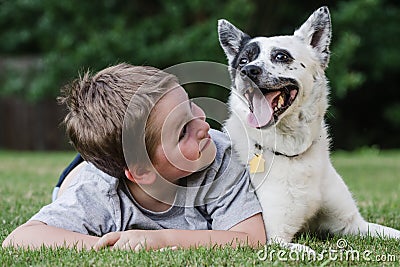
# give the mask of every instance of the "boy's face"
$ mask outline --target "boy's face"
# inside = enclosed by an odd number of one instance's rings
[[[216,153],[216,148],[208,133],[210,126],[205,120],[205,113],[200,107],[190,101],[186,92],[182,87],[176,84],[176,86],[163,96],[152,111],[156,114],[152,122],[158,128],[161,133],[161,143],[156,147],[154,158],[152,159],[154,167],[163,178],[171,182],[175,182],[179,179],[208,166],[214,160]]]

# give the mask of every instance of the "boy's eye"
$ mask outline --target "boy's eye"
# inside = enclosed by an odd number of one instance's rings
[[[185,124],[180,133],[179,138],[179,142],[182,138],[183,139],[187,132],[187,124]]]

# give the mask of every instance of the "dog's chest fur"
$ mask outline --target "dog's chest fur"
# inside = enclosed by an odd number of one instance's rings
[[[322,180],[325,176],[326,166],[329,166],[329,153],[328,151],[329,143],[326,131],[321,122],[319,130],[314,136],[318,136],[312,142],[306,151],[294,157],[288,157],[281,155],[276,155],[272,152],[276,150],[277,145],[275,145],[277,134],[272,131],[269,135],[264,135],[262,131],[257,130],[251,131],[242,123],[238,123],[239,117],[232,116],[226,123],[225,127],[230,134],[237,154],[243,164],[247,165],[250,160],[258,153],[262,152],[262,157],[265,161],[265,171],[262,173],[251,174],[251,180],[261,203],[274,203],[277,209],[287,209],[287,214],[302,221],[307,221],[317,214],[321,205],[321,186],[325,186]],[[262,147],[262,151],[257,148],[260,144]],[[249,135],[245,141],[246,132]],[[291,138],[288,140],[295,140]]]

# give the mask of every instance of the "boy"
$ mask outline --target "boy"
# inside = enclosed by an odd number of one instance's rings
[[[201,108],[189,101],[186,93],[173,76],[151,67],[137,67],[125,64],[108,67],[91,78],[88,73],[65,89],[60,101],[68,106],[68,112],[65,121],[67,131],[72,143],[85,160],[69,181],[69,185],[54,202],[44,207],[26,223],[13,231],[3,242],[3,246],[19,246],[37,248],[43,245],[53,247],[101,248],[108,246],[125,249],[157,249],[167,247],[182,247],[247,244],[254,247],[266,241],[260,206],[253,191],[250,187],[248,173],[231,154],[230,142],[224,134],[210,129],[205,120],[205,115]]]

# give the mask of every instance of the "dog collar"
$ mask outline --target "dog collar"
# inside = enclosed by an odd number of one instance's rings
[[[248,166],[249,164],[249,170],[250,174],[258,173],[262,173],[265,172],[265,160],[263,157],[263,153],[264,149],[263,148],[260,144],[256,143],[255,146],[255,152],[253,158],[249,161]],[[283,156],[289,158],[293,158],[299,156],[299,154],[290,156],[273,150],[270,151],[273,153],[277,156]]]
[[[299,154],[293,155],[287,155],[276,151],[272,151],[275,155],[280,156],[288,157],[289,158],[293,158],[299,156]]]
[[[300,154],[291,155],[287,155],[283,153],[277,151],[271,150],[270,150],[274,155],[279,156],[283,156],[289,158],[294,158],[300,155]],[[255,148],[259,151],[264,151],[263,147],[260,144],[256,143],[255,144]]]

